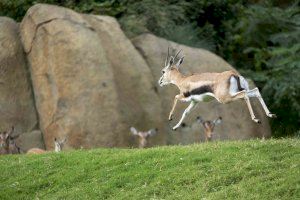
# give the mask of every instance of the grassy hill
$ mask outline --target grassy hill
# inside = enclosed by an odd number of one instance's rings
[[[233,142],[217,142],[185,146],[173,146],[152,148],[143,150],[135,149],[107,149],[83,150],[60,153],[50,153],[42,155],[22,155],[0,156],[0,199],[290,199],[300,199],[300,140],[294,139],[281,139],[262,141],[258,140]]]

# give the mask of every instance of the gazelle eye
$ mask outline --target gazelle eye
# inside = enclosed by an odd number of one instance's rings
[[[162,71],[162,74],[166,73],[164,72],[166,71]]]

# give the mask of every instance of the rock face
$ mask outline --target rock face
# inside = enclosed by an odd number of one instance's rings
[[[32,148],[36,148],[45,149],[45,148],[42,132],[39,130],[36,130],[32,131],[23,133],[19,136],[17,140],[17,144],[21,149],[23,153],[27,152],[28,150]]]
[[[224,105],[214,102],[200,104],[185,120],[186,126],[174,132],[170,129],[179,119],[187,103],[178,103],[173,123],[168,121],[168,116],[174,97],[178,92],[175,86],[159,87],[157,83],[161,73],[168,46],[183,49],[186,58],[181,70],[185,73],[204,72],[218,72],[233,69],[230,65],[217,56],[207,51],[183,46],[149,34],[142,35],[130,41],[124,34],[116,20],[112,17],[79,14],[69,9],[45,4],[37,4],[29,9],[20,26],[21,43],[19,37],[19,27],[13,20],[6,18],[0,18],[0,90],[1,94],[0,105],[1,112],[0,129],[7,129],[14,124],[18,133],[24,133],[19,137],[18,142],[23,151],[33,147],[53,149],[53,141],[55,137],[62,139],[66,137],[67,141],[66,148],[121,147],[135,146],[134,137],[130,135],[129,127],[133,126],[142,131],[158,128],[158,134],[150,138],[149,146],[172,144],[185,144],[197,142],[204,139],[203,129],[200,124],[196,124],[196,116],[201,115],[204,120],[211,120],[219,116],[223,116],[223,123],[215,128],[215,139],[245,139],[255,137],[270,136],[270,127],[262,109],[257,100],[252,102],[256,114],[262,121],[261,126],[252,122],[244,101],[239,101]]]
[[[118,99],[119,111],[123,117],[123,121],[126,125],[125,133],[128,133],[128,126],[135,126],[147,130],[155,127],[159,129],[161,134],[157,134],[153,139],[155,141],[154,145],[165,144],[166,135],[165,132],[165,126],[162,120],[161,102],[155,91],[155,86],[156,82],[153,77],[151,72],[146,62],[130,41],[124,34],[115,18],[104,16],[84,15],[84,17],[93,27],[99,36],[107,58],[109,62],[114,75],[114,79],[118,95]],[[128,138],[127,134],[124,138]]]
[[[52,142],[54,137],[67,137],[67,147],[77,148],[81,146],[87,148],[99,146],[128,146],[130,142],[129,129],[131,125],[142,126],[146,128],[159,125],[161,113],[160,101],[153,89],[153,78],[145,62],[123,33],[114,19],[107,17],[83,16],[71,10],[55,6],[38,4],[29,9],[21,24],[21,34],[24,48],[28,58],[33,86],[36,105],[40,121],[40,126],[44,136],[47,150],[53,148]]]
[[[22,44],[19,37],[19,29],[17,24],[12,19],[4,17],[0,17],[0,92],[1,96],[0,101],[0,109],[1,113],[0,118],[0,131],[8,130],[11,126],[15,126],[15,132],[18,133],[29,132],[38,129],[38,121],[34,104],[34,101],[31,87],[30,78],[26,65],[26,61],[23,50]],[[43,141],[40,139],[35,142],[43,146]],[[23,149],[22,145],[19,146]]]
[[[185,121],[188,126],[177,131],[178,132],[169,138],[168,143],[172,144],[177,143],[191,143],[204,138],[203,127],[195,122],[196,116],[202,116],[203,119],[212,120],[220,115],[223,119],[223,123],[215,128],[215,132],[214,139],[246,139],[254,137],[270,136],[271,133],[267,118],[265,115],[263,110],[258,101],[255,98],[252,102],[254,111],[258,118],[262,120],[262,124],[257,124],[252,121],[245,102],[243,100],[237,101],[224,105],[215,101],[207,103],[199,103],[197,107],[188,115]],[[182,49],[185,56],[185,60],[180,69],[184,74],[207,72],[220,72],[234,69],[222,59],[214,54],[206,50],[193,48],[177,44],[155,36],[150,34],[144,34],[133,39],[133,43],[143,56],[151,70],[156,81],[161,77],[161,71],[167,52],[168,46],[178,49]],[[178,89],[174,86],[166,86],[158,89],[159,95],[162,101],[163,108],[163,121],[167,124],[167,120],[175,95],[178,94]],[[187,103],[178,103],[178,107],[175,111],[175,115],[172,124],[173,126],[179,120],[183,111],[188,105]]]

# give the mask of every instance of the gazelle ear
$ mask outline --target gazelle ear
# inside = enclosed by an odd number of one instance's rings
[[[180,58],[176,65],[177,68],[179,68],[179,66],[183,63],[184,57]]]
[[[216,119],[212,122],[216,125],[219,124],[222,122],[222,117],[220,117]]]
[[[156,134],[158,130],[157,128],[153,129],[152,129],[148,131],[148,135],[152,136]]]
[[[131,127],[130,130],[133,135],[138,135],[138,134],[137,130],[133,127]]]

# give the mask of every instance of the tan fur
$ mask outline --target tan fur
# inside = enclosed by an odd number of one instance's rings
[[[219,117],[216,119],[212,121],[210,120],[205,120],[207,121],[203,120],[199,115],[197,118],[197,122],[201,124],[203,126],[205,135],[205,141],[210,141],[212,138],[214,131],[214,129],[216,125],[221,123],[222,119],[223,118]]]
[[[213,97],[221,103],[225,104],[238,99],[244,99],[246,103],[250,113],[251,117],[254,122],[260,123],[260,120],[255,117],[250,101],[249,97],[257,97],[265,111],[266,115],[270,117],[277,117],[270,112],[261,96],[261,95],[257,87],[251,90],[250,90],[247,82],[244,77],[240,76],[236,71],[232,70],[219,73],[203,73],[195,74],[188,76],[181,74],[178,69],[182,63],[184,57],[182,57],[178,60],[176,64],[174,63],[180,52],[179,50],[175,56],[169,57],[169,48],[168,50],[168,55],[165,62],[165,66],[162,71],[162,75],[158,82],[161,87],[169,84],[173,84],[177,86],[180,92],[179,94],[175,96],[173,104],[171,111],[169,115],[169,120],[171,120],[178,100],[190,102],[190,104],[184,111],[180,120],[173,128],[174,131],[180,126],[186,116],[195,106],[199,102],[208,101]],[[243,88],[241,82],[241,78],[243,81]],[[231,79],[232,76],[235,79]]]
[[[63,146],[66,141],[66,139],[65,139],[61,141],[58,141],[55,137],[54,142],[55,150],[53,151],[58,152],[62,151]],[[49,151],[44,150],[39,148],[31,148],[33,149],[29,149],[27,152],[27,154],[41,154],[49,152]],[[56,147],[59,146],[59,148]]]
[[[131,127],[130,130],[131,131],[133,135],[138,136],[139,142],[139,148],[146,148],[148,144],[148,141],[150,137],[156,134],[157,130],[158,129],[152,129],[148,131],[138,131],[133,127]]]
[[[27,152],[27,154],[42,154],[47,152],[48,151],[38,148],[31,148],[33,149],[29,149]]]
[[[212,135],[214,130],[214,124],[212,124],[209,120],[208,122],[204,122],[203,127],[204,127],[205,135],[205,139],[206,141],[211,140]]]
[[[190,76],[185,76],[180,73],[176,68],[172,67],[172,68],[169,75],[170,79],[173,80],[173,84],[177,86],[180,90],[180,94],[187,92],[200,87],[204,85],[212,85],[213,90],[215,98],[221,103],[227,103],[234,100],[233,99],[229,93],[229,81],[230,77],[234,75],[238,76],[239,74],[233,70],[229,71],[225,71],[220,73],[208,73],[194,74]]]

